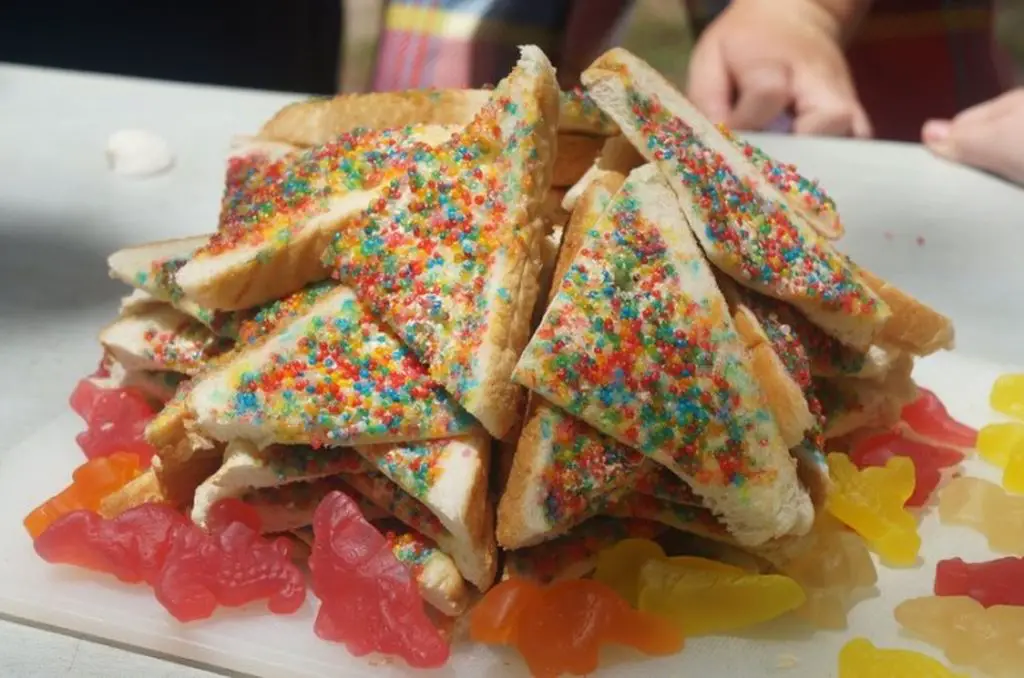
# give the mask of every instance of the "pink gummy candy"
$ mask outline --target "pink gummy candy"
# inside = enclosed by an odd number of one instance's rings
[[[92,459],[120,452],[134,453],[139,456],[141,465],[147,467],[156,451],[144,439],[145,427],[155,414],[145,396],[132,389],[101,389],[88,379],[84,379],[79,382],[70,399],[71,408],[84,419],[88,429],[77,436],[76,440],[88,459]]]
[[[305,600],[305,578],[291,560],[291,543],[285,538],[268,540],[260,536],[258,518],[252,508],[235,499],[221,501],[211,509],[214,525],[212,532],[205,532],[171,507],[158,504],[143,504],[109,520],[89,511],[78,511],[59,518],[35,540],[35,550],[47,562],[73,565],[112,574],[122,581],[134,583],[144,581],[153,586],[158,601],[179,621],[185,622],[210,617],[219,605],[237,607],[259,599],[268,599],[268,608],[277,615],[295,612]]]
[[[323,639],[343,643],[354,656],[361,656],[374,652],[401,656],[411,667],[422,668],[440,667],[448,660],[450,648],[426,615],[421,598],[410,571],[395,558],[386,538],[367,522],[352,499],[340,492],[333,492],[322,500],[314,514],[314,545],[310,559],[313,590],[322,602],[315,624],[316,634]]]

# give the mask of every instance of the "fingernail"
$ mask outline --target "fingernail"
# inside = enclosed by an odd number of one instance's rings
[[[951,131],[951,123],[947,120],[929,120],[924,125],[922,131],[922,138],[924,142],[929,145],[943,145],[948,141]]]

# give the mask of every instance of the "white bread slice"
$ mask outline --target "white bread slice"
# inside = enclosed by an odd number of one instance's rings
[[[253,444],[240,441],[233,441],[226,444],[223,465],[197,488],[191,511],[192,520],[196,525],[205,526],[210,508],[219,501],[228,498],[239,498],[253,490],[297,483],[339,474],[364,472],[368,467],[363,459],[355,451],[345,448],[315,450],[304,446],[272,446],[259,451]],[[267,531],[279,532],[290,528],[268,527]]]
[[[779,191],[788,208],[800,214],[812,228],[824,237],[833,240],[841,238],[844,233],[844,228],[839,216],[834,200],[826,193],[817,181],[808,179],[799,173],[795,165],[780,162],[772,158],[761,149],[738,137],[723,125],[717,127],[724,137],[733,143],[740,151],[761,173],[763,177]]]
[[[703,506],[703,502],[690,486],[662,466],[648,461],[630,486],[635,493],[649,496],[666,502],[688,506]]]
[[[840,378],[815,380],[815,390],[822,404],[826,422],[824,433],[829,439],[842,437],[860,428],[889,428],[899,421],[903,407],[912,402],[918,395],[916,385],[911,377],[913,366],[913,357],[902,353],[888,374],[881,380],[846,379]]]
[[[229,348],[225,341],[217,337],[204,325],[166,304],[161,304],[120,318],[102,330],[99,337],[104,349],[128,371],[170,371],[192,375],[198,373],[209,359],[223,352]]]
[[[342,281],[355,287],[359,295],[429,367],[431,375],[496,438],[503,438],[515,425],[524,394],[508,377],[530,333],[530,321],[538,291],[544,202],[550,183],[557,111],[557,90],[552,65],[537,47],[526,46],[514,71],[499,84],[472,124],[409,171],[391,199],[370,210],[364,228],[340,232],[328,254]]]
[[[166,302],[141,289],[134,289],[130,294],[122,298],[119,307],[119,315],[123,316],[144,310],[155,305],[161,305]]]
[[[620,133],[605,140],[600,153],[597,159],[571,188],[567,189],[561,206],[570,212],[574,210],[577,202],[591,183],[608,174],[620,175],[624,177],[647,161],[636,151],[628,139]]]
[[[636,474],[644,459],[643,455],[601,433],[546,401],[539,394],[531,393],[528,399],[525,420],[516,445],[508,480],[502,492],[498,510],[497,531],[499,543],[507,549],[522,548],[566,531],[592,514],[591,503],[596,499],[625,487]],[[601,215],[626,177],[616,174],[608,174],[595,180],[584,193],[572,214],[553,275],[555,281],[561,282],[585,239],[586,234]],[[551,289],[551,295],[557,291],[557,285]]]
[[[363,497],[355,493],[345,481],[349,476],[344,473],[268,487],[250,489],[240,497],[242,501],[255,509],[261,520],[262,529],[266,533],[291,531],[310,525],[316,508],[327,494],[333,491],[343,491],[353,496],[365,518],[370,521],[389,518],[390,514]]]
[[[396,92],[382,92],[362,94],[345,94],[330,98],[312,99],[291,104],[280,110],[260,130],[259,137],[302,147],[321,145],[340,135],[361,127],[373,129],[397,128],[412,125],[445,125],[466,126],[489,100],[492,92],[488,90],[459,90],[427,89]],[[604,136],[616,133],[616,126],[581,89],[559,93],[559,132]]]
[[[621,518],[641,519],[656,522],[676,530],[725,543],[734,544],[738,541],[730,531],[707,508],[668,501],[636,492],[632,492],[609,502],[600,510],[603,515]]]
[[[859,274],[893,312],[883,327],[879,341],[917,356],[926,356],[941,350],[953,350],[955,343],[955,333],[952,321],[947,317],[939,313],[893,285],[861,267],[858,267]]]
[[[514,577],[529,579],[544,584],[556,581],[581,578],[590,574],[595,568],[599,553],[622,540],[630,538],[653,539],[666,529],[660,523],[637,519],[621,519],[606,517],[598,517],[588,520],[575,528],[568,534],[532,547],[507,552],[502,573],[502,580]]]
[[[330,275],[319,258],[335,233],[359,221],[366,207],[386,195],[389,181],[405,172],[406,165],[425,149],[421,144],[442,143],[454,130],[438,126],[396,130],[360,131],[298,154],[288,155],[251,175],[244,185],[226,196],[232,202],[222,206],[222,222],[217,233],[176,273],[176,282],[188,297],[203,305],[220,310],[246,309],[277,299]]]
[[[196,431],[219,441],[248,440],[263,448],[273,443],[333,446],[441,438],[479,429],[475,421],[455,403],[390,331],[379,326],[349,288],[340,285],[320,295],[305,313],[296,316],[263,340],[217,364],[216,368],[196,377],[187,398]]]
[[[428,539],[394,520],[373,520],[374,525],[385,535],[397,560],[410,568],[424,601],[446,616],[457,617],[467,610],[470,601],[469,592],[453,561]],[[312,529],[307,527],[293,531],[295,535],[309,546],[313,545],[314,537]]]
[[[797,211],[785,209],[786,199],[737,148],[655,70],[625,50],[614,48],[601,57],[581,76],[592,98],[615,120],[637,150],[660,167],[670,181],[691,226],[711,262],[741,284],[794,305],[818,325],[843,342],[863,350],[872,344],[891,312],[823,236],[819,235]]]
[[[587,232],[585,242],[515,370],[514,378],[541,396],[665,466],[689,484],[725,522],[742,544],[757,544],[778,536],[806,531],[814,518],[812,504],[797,479],[795,465],[783,441],[710,268],[688,227],[669,186],[652,164],[633,171],[600,220]],[[715,403],[730,403],[725,410]]]
[[[465,525],[455,525],[459,532],[453,533],[447,529],[443,521],[420,502],[404,491],[382,474],[371,472],[349,476],[345,480],[353,489],[402,522],[435,542],[441,550],[451,556],[463,577],[481,591],[487,590],[494,582],[497,564],[497,555],[492,536],[490,548],[482,548],[464,531]],[[487,530],[493,534],[493,518],[488,510],[485,518]]]
[[[104,364],[107,370],[106,376],[93,376],[88,379],[101,388],[105,389],[128,388],[136,389],[152,401],[161,405],[171,399],[179,386],[188,379],[187,375],[181,373],[168,371],[126,370],[122,363],[111,357],[104,356]]]
[[[569,188],[579,181],[584,175],[595,163],[605,142],[605,137],[582,134],[573,134],[559,133],[557,140],[557,154],[553,164],[551,186],[561,188]]]
[[[474,571],[482,568],[481,574],[474,576],[475,581],[485,581],[488,586],[493,578],[493,569],[497,556],[494,527],[494,509],[488,490],[491,451],[489,438],[483,433],[472,436],[416,443],[357,446],[357,450],[371,466],[394,483],[406,493],[423,504],[441,523],[454,540],[452,555],[463,554],[456,558],[459,563],[472,562]]]
[[[262,172],[271,164],[300,150],[297,146],[286,143],[254,137],[238,136],[231,140],[228,153],[224,193],[222,204],[221,222],[237,199],[239,191],[244,191],[246,184],[252,181],[254,175]]]
[[[205,235],[143,244],[122,249],[108,257],[108,266],[112,277],[136,288],[136,293],[143,292],[169,304],[204,324],[220,336],[236,339],[239,324],[253,316],[251,311],[220,312],[205,307],[186,297],[175,281],[176,272],[191,259],[193,253],[209,241],[209,237]],[[135,298],[140,303],[144,298]]]

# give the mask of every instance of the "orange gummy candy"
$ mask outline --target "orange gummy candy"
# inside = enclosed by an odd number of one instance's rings
[[[939,512],[940,521],[945,524],[963,525],[975,528],[987,538],[989,546],[994,550],[1001,553],[1024,554],[1024,497],[1009,495],[996,484],[977,478],[964,476],[954,479],[940,491]]]
[[[524,579],[513,578],[500,583],[489,591],[470,614],[470,636],[477,642],[515,646],[523,656],[532,674],[538,678],[554,678],[563,674],[583,675],[593,673],[598,667],[600,647],[606,644],[626,645],[652,655],[674,654],[683,648],[683,636],[671,624],[653,615],[633,610],[613,589],[595,580],[562,580],[545,587]]]
[[[122,487],[139,475],[141,471],[139,459],[136,454],[122,452],[103,457],[97,457],[76,468],[72,476],[72,483],[62,491],[39,506],[24,519],[23,524],[33,539],[39,536],[48,526],[62,516],[77,510],[87,510],[96,511],[105,497]]]
[[[1024,666],[1024,645],[1019,641],[1024,635],[1024,606],[997,605],[987,608],[971,598],[963,596],[928,596],[907,600],[896,607],[894,614],[900,625],[919,638],[943,650],[949,661],[958,665],[975,667],[996,678],[1020,678]]]

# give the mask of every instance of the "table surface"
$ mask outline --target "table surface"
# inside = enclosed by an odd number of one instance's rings
[[[223,177],[223,157],[232,135],[251,133],[278,108],[295,98],[289,95],[153,82],[113,77],[0,65],[0,155],[7,169],[0,185],[0,272],[8,282],[0,296],[0,427],[4,432],[0,455],[62,411],[74,382],[95,364],[99,353],[94,337],[78,329],[90,318],[110,317],[124,288],[106,278],[105,257],[111,252],[130,243],[213,230]],[[779,157],[799,164],[808,174],[822,178],[844,210],[850,230],[870,227],[877,238],[850,237],[849,253],[938,306],[964,279],[914,281],[921,267],[904,265],[908,258],[925,252],[932,266],[966,266],[977,289],[976,302],[949,311],[958,324],[959,346],[968,352],[1002,364],[1024,364],[1018,337],[1024,336],[1024,316],[1002,318],[995,332],[992,318],[999,318],[1001,267],[1019,266],[1015,257],[991,251],[994,244],[965,239],[963,246],[930,240],[929,223],[976,212],[978,216],[1024,214],[1024,192],[983,175],[937,161],[917,146],[837,140],[814,140],[764,136],[757,141]],[[136,675],[188,678],[216,675],[208,671],[0,618],[0,676],[93,676]],[[144,128],[163,136],[177,155],[172,172],[148,179],[127,179],[108,172],[104,152],[107,135],[124,128]],[[65,319],[73,331],[55,335],[51,328]],[[984,223],[963,223],[964,231],[983,229]],[[39,335],[58,336],[39,347]],[[964,209],[964,201],[976,202],[978,210]],[[891,230],[877,220],[892,219]]]

